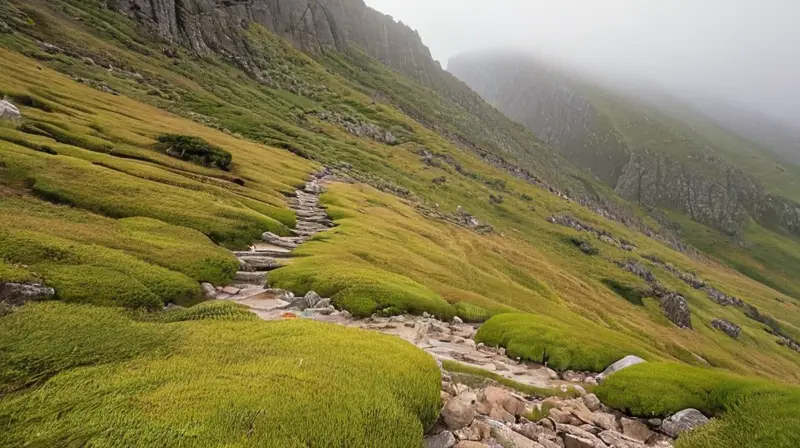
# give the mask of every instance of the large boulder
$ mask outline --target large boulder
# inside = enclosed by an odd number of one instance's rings
[[[40,283],[0,283],[0,303],[4,303],[8,305],[19,306],[29,301],[44,300],[52,299],[55,295],[55,290]]]
[[[609,366],[599,375],[596,378],[599,383],[610,375],[618,371],[637,364],[642,363],[646,361],[639,357],[634,355],[629,355],[614,363]]]
[[[471,405],[472,404],[457,398],[454,398],[449,400],[441,412],[441,418],[449,430],[457,430],[465,427],[471,424],[475,417],[475,411]]]
[[[673,438],[684,432],[692,430],[709,422],[709,419],[696,409],[689,408],[678,412],[663,421],[661,427],[661,431]]]

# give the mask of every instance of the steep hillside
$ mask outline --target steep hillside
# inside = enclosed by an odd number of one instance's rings
[[[749,216],[768,228],[800,236],[800,209],[797,202],[797,166],[783,163],[759,146],[722,128],[675,99],[654,91],[641,92],[604,87],[560,69],[552,68],[530,56],[497,52],[463,55],[452,59],[449,68],[499,109],[524,124],[537,135],[553,145],[567,158],[597,176],[623,196],[643,204],[674,209],[688,214],[695,220],[731,234],[738,234],[746,224]]]
[[[662,363],[717,384],[719,372],[757,377],[780,396],[784,383],[800,383],[800,309],[797,284],[777,275],[756,281],[670,239],[671,231],[577,168],[437,67],[415,74],[429,59],[416,34],[355,2],[248,2],[43,0],[0,2],[1,91],[23,116],[0,125],[0,299],[11,283],[53,289],[48,303],[4,303],[0,313],[0,424],[0,446],[130,445],[255,446],[418,446],[438,415],[441,374],[432,358],[410,344],[374,332],[303,320],[263,322],[232,300],[205,302],[200,281],[227,287],[242,266],[228,249],[241,250],[259,240],[302,233],[298,187],[324,167],[331,179],[320,199],[334,227],[301,242],[285,265],[268,272],[268,285],[304,296],[313,290],[330,300],[338,313],[361,317],[427,313],[442,320],[487,321],[474,338],[504,348],[532,365],[548,362],[555,370],[601,370],[627,353]],[[622,382],[603,391],[619,402],[651,398]],[[313,21],[305,31],[281,28],[299,15]],[[731,255],[747,266],[759,266],[762,261],[743,250]],[[707,405],[716,415],[735,414],[727,402]],[[732,432],[711,424],[705,434],[724,439]],[[427,56],[405,66],[399,54]],[[658,417],[674,411],[670,406],[655,406]],[[776,413],[770,421],[793,422]],[[787,237],[788,252],[798,243]]]
[[[618,194],[646,207],[656,207],[679,213],[723,233],[714,237],[716,249],[689,222],[679,227],[680,218],[668,220],[660,212],[650,211],[651,215],[673,228],[690,244],[710,250],[720,259],[746,274],[784,290],[798,272],[793,269],[800,261],[793,247],[798,240],[800,209],[797,202],[800,173],[797,166],[778,158],[750,140],[729,131],[701,113],[662,91],[636,86],[621,88],[603,87],[524,55],[497,52],[462,55],[453,59],[449,68],[493,104],[559,150],[564,156],[614,189]],[[761,260],[757,263],[735,262],[730,255],[742,249],[749,251]]]

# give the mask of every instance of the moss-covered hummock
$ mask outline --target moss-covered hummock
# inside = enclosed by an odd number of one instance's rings
[[[788,448],[800,446],[800,390],[797,386],[784,385],[753,378],[734,375],[717,370],[696,368],[683,365],[666,363],[642,363],[625,369],[610,376],[594,391],[604,404],[641,417],[665,417],[685,408],[698,409],[706,415],[716,417],[712,422],[679,438],[676,447],[681,448],[750,447],[775,447]]]
[[[440,376],[435,360],[420,350],[399,339],[375,333],[299,320],[275,322],[251,321],[247,314],[217,313],[208,321],[208,311],[194,313],[174,323],[137,322],[115,309],[52,303],[30,305],[0,319],[0,359],[4,360],[0,376],[0,446],[162,446],[317,447],[342,446],[407,448],[422,445],[423,430],[438,416]]]

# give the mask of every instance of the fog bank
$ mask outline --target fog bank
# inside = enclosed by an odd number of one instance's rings
[[[800,14],[800,2],[786,0],[565,0],[366,0],[369,5],[417,29],[435,57],[445,66],[450,57],[465,51],[502,47],[526,50],[554,58],[619,79],[643,78],[685,95],[718,97],[754,108],[800,129],[800,28],[796,25]]]

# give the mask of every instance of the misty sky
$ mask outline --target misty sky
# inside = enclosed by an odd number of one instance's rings
[[[683,91],[702,92],[747,104],[800,127],[800,0],[366,0],[367,4],[417,29],[435,57],[446,67],[449,57],[464,51],[503,46],[529,48],[541,54],[551,54],[611,75],[625,74],[656,81],[664,86]]]

